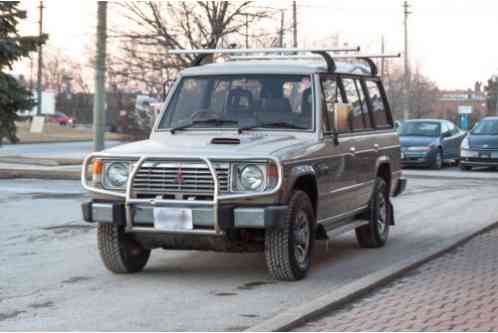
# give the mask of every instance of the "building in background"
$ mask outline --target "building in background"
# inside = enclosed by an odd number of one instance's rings
[[[476,82],[473,91],[472,89],[464,90],[444,90],[440,91],[440,98],[434,106],[434,113],[437,117],[450,120],[458,124],[461,128],[466,129],[472,127],[475,122],[488,114],[486,99],[486,95],[482,88],[482,82]]]

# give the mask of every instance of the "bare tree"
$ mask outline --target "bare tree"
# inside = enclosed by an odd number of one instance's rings
[[[250,1],[240,2],[218,1],[175,2],[169,1],[153,1],[151,2],[129,2],[115,3],[125,23],[121,23],[119,27],[114,27],[115,32],[114,36],[120,40],[122,53],[114,56],[116,63],[113,69],[113,75],[125,78],[126,82],[135,81],[140,82],[144,91],[157,94],[161,92],[163,82],[171,80],[179,69],[191,65],[197,58],[193,55],[184,55],[172,57],[166,57],[168,50],[177,49],[230,47],[230,45],[239,43],[247,34],[247,27],[251,28],[251,33],[248,37],[255,41],[255,34],[261,30],[256,25],[276,11],[266,8],[255,7]]]
[[[54,50],[56,51],[47,53],[42,75],[43,75],[43,81],[44,89],[51,90],[57,94],[68,92],[66,93],[77,92],[88,92],[89,88],[88,83],[84,76],[85,71],[82,65],[64,54],[59,50]]]
[[[410,118],[418,118],[435,116],[435,112],[434,107],[440,97],[440,93],[437,85],[417,69],[416,71],[410,75],[410,109],[411,111]],[[386,75],[385,84],[386,90],[395,119],[401,119],[402,117],[403,102],[404,72],[400,67],[394,67],[389,69]]]

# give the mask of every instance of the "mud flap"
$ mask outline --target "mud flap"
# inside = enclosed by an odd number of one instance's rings
[[[389,198],[387,206],[388,208],[389,221],[389,225],[394,226],[395,224],[394,209],[391,201]]]

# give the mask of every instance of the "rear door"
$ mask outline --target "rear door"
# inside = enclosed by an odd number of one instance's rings
[[[342,80],[347,100],[353,106],[352,123],[353,127],[354,143],[353,168],[355,175],[356,183],[352,200],[353,208],[356,209],[364,208],[368,204],[373,188],[375,177],[375,168],[378,152],[378,146],[376,140],[376,135],[368,108],[365,84],[362,78],[345,78]]]

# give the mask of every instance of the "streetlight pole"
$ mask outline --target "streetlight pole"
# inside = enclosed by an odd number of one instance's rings
[[[105,101],[106,97],[105,84],[106,60],[107,19],[107,1],[99,1],[98,4],[97,41],[95,77],[94,113],[94,151],[100,151],[104,149],[105,119]]]

